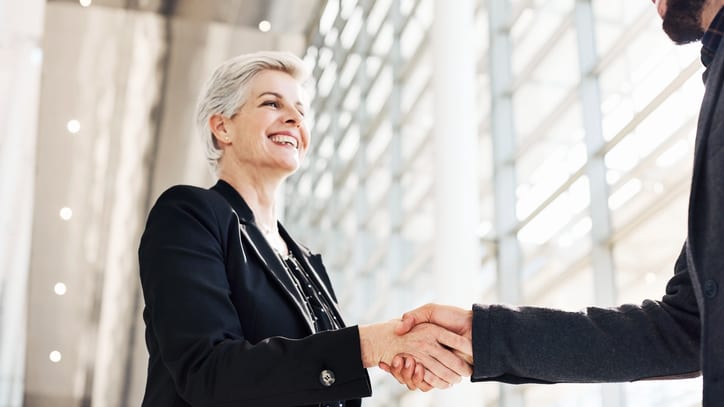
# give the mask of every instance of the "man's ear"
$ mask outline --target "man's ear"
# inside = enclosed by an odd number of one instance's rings
[[[226,128],[226,121],[224,117],[220,114],[213,114],[209,119],[208,124],[211,131],[215,138],[219,144],[229,144],[231,141]]]

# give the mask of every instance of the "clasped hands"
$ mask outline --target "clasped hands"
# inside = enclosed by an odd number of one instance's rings
[[[404,314],[401,320],[394,320],[384,323],[359,327],[362,359],[364,367],[378,366],[383,370],[393,375],[401,384],[405,384],[411,390],[429,391],[433,388],[445,389],[461,381],[462,376],[469,377],[472,373],[473,355],[472,348],[472,311],[445,305],[428,304]]]

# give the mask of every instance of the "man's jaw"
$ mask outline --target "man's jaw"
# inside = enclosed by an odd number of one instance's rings
[[[674,43],[681,45],[697,41],[701,39],[705,31],[702,27],[703,23],[703,15],[712,0],[652,0],[663,20],[662,28]]]

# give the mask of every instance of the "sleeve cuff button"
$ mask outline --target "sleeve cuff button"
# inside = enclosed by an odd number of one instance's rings
[[[330,370],[325,369],[321,371],[319,379],[321,384],[326,387],[330,387],[331,386],[335,383],[336,379],[334,373]]]

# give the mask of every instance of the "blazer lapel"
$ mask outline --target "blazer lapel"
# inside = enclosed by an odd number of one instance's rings
[[[311,253],[296,242],[287,232],[282,225],[278,225],[282,234],[290,249],[296,258],[302,261],[317,285],[322,288],[322,293],[325,297],[327,301],[331,306],[334,313],[341,326],[345,326],[341,313],[334,298],[331,294],[330,289],[322,278],[320,277],[319,272],[315,267],[310,260],[311,256]]]
[[[314,324],[307,312],[300,293],[288,273],[277,270],[285,270],[285,267],[256,226],[247,224],[242,221],[238,224],[241,236],[252,250],[262,264],[265,270],[273,279],[277,281],[280,287],[292,301],[299,312],[306,322],[309,328],[311,333],[315,332]],[[257,246],[255,241],[263,242]]]
[[[688,241],[696,240],[696,235],[691,229],[696,219],[696,198],[702,181],[702,168],[705,164],[707,146],[710,135],[713,119],[718,105],[723,102],[719,100],[722,81],[724,78],[724,50],[720,50],[716,54],[715,58],[705,72],[705,91],[699,114],[695,144],[694,162],[693,169],[689,203],[689,226]],[[697,256],[691,256],[695,259]],[[691,251],[691,243],[689,249]]]
[[[280,289],[291,301],[309,328],[310,334],[315,332],[314,323],[303,302],[303,298],[289,275],[284,271],[285,267],[275,253],[253,221],[253,213],[244,200],[233,187],[220,179],[215,186],[211,188],[222,196],[229,204],[237,220],[239,227],[240,243],[246,243],[262,265],[263,270],[277,283]]]

